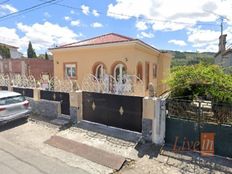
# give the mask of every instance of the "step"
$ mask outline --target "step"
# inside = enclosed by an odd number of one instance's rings
[[[69,115],[60,114],[57,118],[50,121],[51,123],[56,125],[62,127],[70,126],[71,122],[71,119]]]

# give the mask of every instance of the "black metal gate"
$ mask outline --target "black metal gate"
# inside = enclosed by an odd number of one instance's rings
[[[141,132],[142,128],[142,97],[129,96],[115,95],[111,94],[107,94],[88,92],[83,92],[83,119],[89,121],[107,125],[133,131]]]
[[[214,142],[214,146],[215,154],[230,157],[232,157],[232,104],[217,104],[206,101],[194,101],[175,99],[168,99],[167,102],[167,108],[168,114],[166,118],[166,125],[165,142],[170,145],[182,147],[189,143],[201,142],[201,133],[214,133],[215,137]],[[200,145],[197,149],[200,150]]]
[[[20,93],[25,96],[28,97],[33,98],[33,89],[27,88],[25,88],[13,87],[13,91],[16,92]]]
[[[51,91],[41,90],[40,93],[40,98],[42,99],[56,101],[60,101],[61,103],[61,113],[67,115],[71,114],[70,113],[70,100],[69,93],[61,92],[57,92]]]

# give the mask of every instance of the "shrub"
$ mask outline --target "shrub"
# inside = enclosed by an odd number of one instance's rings
[[[185,97],[189,96],[194,99],[201,97],[210,97],[213,101],[218,102],[227,102],[232,103],[232,76],[228,74],[225,74],[223,70],[220,66],[216,65],[198,64],[197,65],[187,66],[183,66],[174,68],[167,82],[169,84],[171,91],[171,97]]]

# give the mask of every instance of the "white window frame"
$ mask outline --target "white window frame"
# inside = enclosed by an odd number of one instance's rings
[[[73,79],[77,77],[77,65],[74,63],[64,63],[65,77],[65,78],[69,78]],[[70,68],[72,70],[70,71],[71,73],[70,77],[67,72],[67,68]],[[75,72],[75,76],[73,73],[73,68]]]
[[[117,64],[114,68],[114,77],[117,81],[122,82],[123,80],[123,74],[124,76],[123,72],[123,68],[126,69],[125,65],[124,65],[121,63]],[[116,73],[116,69],[119,68],[119,78],[117,78]]]

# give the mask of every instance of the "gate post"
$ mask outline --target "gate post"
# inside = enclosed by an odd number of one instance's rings
[[[40,99],[40,89],[36,88],[34,88],[33,91],[33,98],[35,101],[39,101]]]
[[[165,123],[166,119],[165,120],[166,115],[165,100],[160,98],[156,98],[155,101],[155,106],[154,111],[155,109],[154,116],[152,123],[152,142],[159,145],[163,145],[164,144],[165,132],[165,127],[166,127]]]
[[[73,120],[75,120],[75,122],[80,122],[82,119],[82,91],[74,91],[76,92],[71,92],[69,93],[70,97],[70,110],[71,110],[70,114]]]
[[[142,135],[143,139],[150,142],[151,140],[152,142],[152,124],[155,113],[155,97],[144,97],[143,100],[143,110],[142,127]]]
[[[160,145],[164,144],[165,132],[165,123],[166,119],[165,118],[166,116],[165,99],[162,99],[158,97],[145,97],[143,100],[143,121],[148,119],[149,120],[151,121],[150,129],[148,124],[145,124],[143,123],[143,137],[147,138],[147,135],[149,135],[152,142],[158,145]],[[150,134],[147,133],[149,133],[148,130],[150,130]],[[147,127],[144,128],[144,125],[145,126]],[[145,129],[145,133],[144,131]]]

